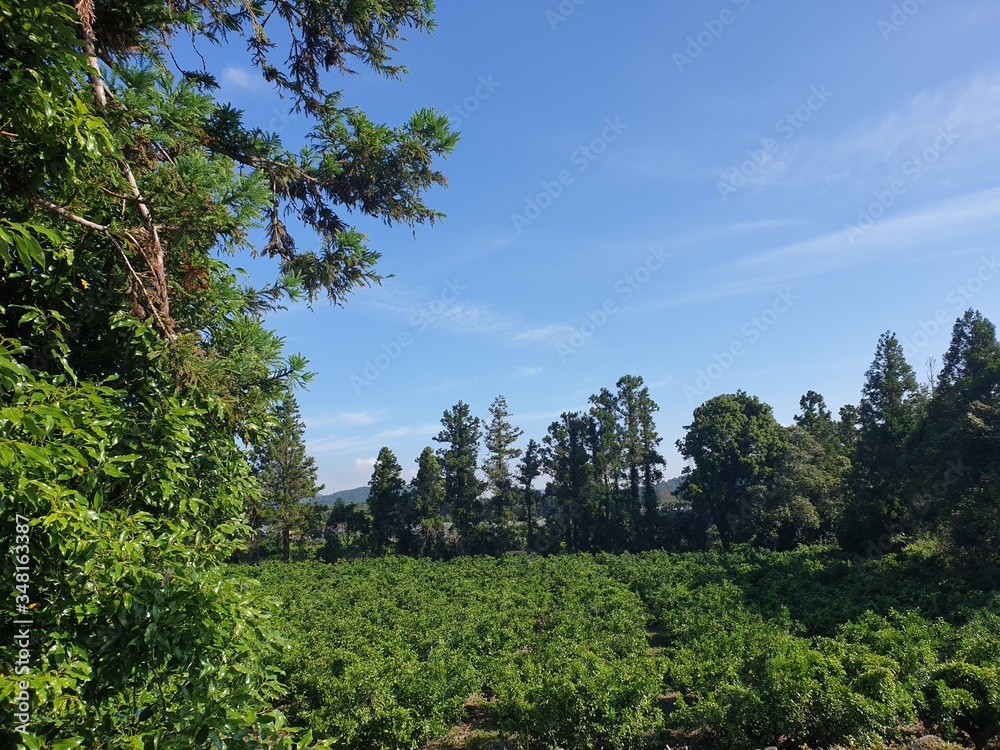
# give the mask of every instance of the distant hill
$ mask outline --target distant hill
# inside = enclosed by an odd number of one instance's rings
[[[672,493],[676,492],[677,489],[684,480],[684,476],[678,476],[662,482],[658,483],[657,488],[658,489],[662,488]]]
[[[367,485],[361,487],[317,495],[313,500],[324,505],[332,506],[338,498],[342,498],[346,504],[362,503],[367,501],[370,489]]]

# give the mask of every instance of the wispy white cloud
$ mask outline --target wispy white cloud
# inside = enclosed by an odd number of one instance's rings
[[[1000,156],[1000,73],[977,74],[966,80],[920,91],[895,109],[875,118],[864,121],[840,136],[816,138],[799,137],[779,149],[747,182],[756,185],[834,185],[869,174],[885,174],[932,146],[942,131],[953,134],[958,144],[948,152],[949,162],[953,169],[968,165],[970,158],[979,161]]]
[[[1000,217],[1000,188],[962,196],[927,206],[915,211],[877,221],[860,235],[839,231],[758,253],[734,264],[732,268],[736,270],[770,267],[783,269],[781,278],[814,274],[861,261],[872,257],[873,253],[908,250],[941,239],[942,233],[952,234],[958,230],[974,230],[983,221]]]
[[[739,235],[772,229],[789,227],[800,224],[800,220],[788,219],[762,219],[748,222],[737,222],[710,227],[689,239],[700,241],[705,239],[731,235]]]
[[[263,85],[259,77],[252,69],[247,67],[228,66],[223,69],[221,81],[224,86],[245,91],[255,91],[261,89]]]
[[[384,430],[371,434],[364,434],[347,436],[337,435],[332,435],[308,441],[307,447],[310,454],[347,453],[376,450],[392,441],[412,437],[431,437],[440,431],[440,425],[428,423],[423,425],[405,426]]]
[[[897,256],[912,257],[918,251],[939,253],[942,246],[982,247],[991,245],[1000,227],[1000,188],[963,195],[923,206],[918,209],[876,221],[862,233],[841,229],[768,248],[733,261],[721,263],[708,270],[704,283],[693,288],[688,285],[647,304],[634,307],[637,313],[773,292],[781,286],[839,269]]]
[[[351,412],[341,411],[335,413],[319,415],[305,418],[308,428],[315,429],[342,426],[365,426],[375,424],[383,419],[387,412],[371,412],[363,410]]]
[[[538,375],[545,369],[541,366],[536,366],[532,367],[517,367],[517,374],[524,377],[533,377]]]
[[[464,381],[457,378],[450,378],[431,385],[418,388],[416,392],[423,394],[439,393],[453,391],[464,385]]]
[[[575,330],[569,325],[552,323],[545,326],[532,328],[519,332],[513,337],[513,341],[517,343],[552,345],[569,337]]]
[[[652,382],[647,384],[650,389],[658,389],[673,385],[677,385],[673,377],[669,376]]]
[[[477,334],[501,332],[510,329],[513,324],[511,315],[488,305],[479,305],[467,302],[454,304],[436,317],[431,317],[431,324],[439,325],[453,332],[460,333],[473,333]]]
[[[380,290],[377,295],[370,295],[365,301],[365,306],[386,318],[396,320],[407,326],[408,330],[422,332],[430,327],[434,327],[461,334],[482,334],[506,331],[514,325],[514,316],[492,305],[477,303],[467,298],[468,288],[456,279],[446,281],[436,295],[429,294],[424,290],[410,289],[398,284]]]

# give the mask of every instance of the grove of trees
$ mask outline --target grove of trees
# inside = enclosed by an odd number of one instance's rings
[[[845,405],[835,420],[822,395],[811,390],[802,396],[792,425],[778,424],[769,405],[742,391],[715,396],[696,408],[677,447],[688,463],[681,483],[671,494],[662,483],[664,463],[653,417],[658,409],[641,377],[628,375],[591,397],[589,411],[563,413],[539,440],[530,439],[522,452],[517,440],[521,435],[502,395],[490,405],[488,422],[478,418],[464,401],[445,411],[437,451],[427,446],[420,458],[419,476],[407,487],[400,464],[379,459],[371,483],[373,528],[394,530],[352,546],[351,555],[396,551],[424,557],[526,550],[535,553],[704,549],[717,542],[725,551],[740,543],[778,551],[820,542],[834,544],[861,560],[881,556],[924,536],[968,559],[996,556],[1000,514],[996,483],[999,466],[995,439],[1000,401],[1000,349],[993,324],[971,309],[955,323],[951,343],[932,387],[920,387],[896,337],[887,331],[880,338],[857,405]]]

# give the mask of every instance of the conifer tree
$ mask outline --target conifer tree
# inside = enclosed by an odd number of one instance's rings
[[[432,448],[429,446],[424,448],[418,460],[418,470],[411,487],[416,519],[420,526],[421,532],[420,544],[418,555],[423,556],[432,546],[434,538],[444,533],[442,513],[445,500],[445,487],[441,466]]]
[[[599,523],[597,543],[603,549],[622,551],[627,548],[632,535],[633,518],[628,506],[628,494],[621,491],[621,484],[624,474],[623,454],[615,394],[603,387],[599,392],[590,397],[590,413],[593,423],[590,433],[590,450],[594,467]]]
[[[290,557],[290,540],[293,530],[306,531],[298,527],[308,518],[309,507],[305,502],[316,496],[323,486],[317,484],[317,470],[314,457],[307,455],[304,437],[305,425],[301,418],[297,401],[291,394],[287,394],[275,408],[275,428],[267,440],[260,444],[254,452],[254,468],[261,487],[260,511],[261,519],[274,524],[280,529],[282,541],[282,557],[286,563]]]
[[[490,493],[491,521],[502,524],[514,518],[516,514],[514,487],[514,480],[511,469],[511,463],[519,458],[523,451],[513,446],[524,431],[510,423],[510,415],[505,398],[501,395],[496,398],[489,408],[491,419],[485,430],[484,443],[487,453],[483,463],[483,469],[487,482],[487,489]]]
[[[597,501],[594,482],[594,467],[589,449],[591,432],[593,425],[590,415],[573,412],[562,413],[560,420],[550,424],[547,435],[543,439],[545,444],[544,463],[546,473],[553,478],[545,491],[556,503],[556,514],[546,520],[546,529],[554,541],[555,535],[551,534],[550,523],[561,530],[569,550],[582,551],[590,548],[593,542],[597,516]]]
[[[482,519],[481,495],[485,484],[476,476],[479,446],[482,435],[480,419],[472,415],[469,405],[460,400],[454,407],[445,411],[441,421],[443,428],[433,440],[443,444],[438,450],[441,461],[445,485],[445,504],[452,517],[460,537],[467,537],[472,528]]]
[[[527,548],[531,551],[536,523],[534,511],[537,491],[533,488],[533,483],[540,474],[543,464],[542,448],[534,439],[530,439],[526,447],[518,468],[516,479],[523,494],[522,505],[525,511],[525,521],[527,528]]]
[[[940,529],[959,549],[964,548],[977,555],[993,547],[990,541],[1000,537],[1000,504],[995,502],[997,408],[1000,395],[1000,349],[995,326],[978,312],[970,309],[954,323],[951,340],[933,396],[908,447],[910,457],[909,488],[914,508],[914,525]]]
[[[842,545],[856,552],[862,551],[874,544],[883,551],[888,551],[892,536],[903,530],[899,524],[906,515],[906,486],[905,446],[916,426],[920,407],[920,392],[914,371],[907,362],[901,345],[895,335],[888,331],[880,337],[873,362],[867,372],[858,411],[858,435],[853,453],[850,483],[852,494],[845,510],[840,537]]]
[[[404,543],[412,519],[407,511],[406,502],[406,484],[402,476],[402,468],[393,452],[387,447],[382,447],[373,467],[373,471],[369,484],[370,490],[368,500],[369,509],[372,519],[372,549],[377,554],[387,550],[393,540]]]

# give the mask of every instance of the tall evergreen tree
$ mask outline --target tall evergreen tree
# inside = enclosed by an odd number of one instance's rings
[[[527,546],[529,550],[533,549],[533,542],[536,523],[534,512],[537,492],[533,487],[534,480],[540,475],[543,464],[542,448],[534,439],[530,439],[519,464],[516,479],[519,484],[522,494],[522,504],[527,531]]]
[[[613,549],[649,546],[653,543],[658,509],[656,485],[662,477],[663,458],[658,449],[661,439],[656,431],[653,416],[658,409],[641,377],[626,375],[617,380],[615,393],[605,388],[590,397],[592,425],[590,438],[599,508],[602,524],[599,534],[601,546]]]
[[[418,469],[411,488],[415,509],[416,519],[420,526],[421,532],[419,556],[426,554],[433,547],[434,539],[442,536],[444,528],[442,514],[445,498],[445,486],[441,466],[432,448],[429,446],[424,448],[418,460]]]
[[[839,413],[839,418],[836,424],[836,433],[842,448],[846,455],[852,456],[856,447],[858,434],[859,412],[857,407],[848,403],[840,408]]]
[[[643,537],[640,541],[647,547],[652,547],[655,543],[659,519],[659,505],[656,487],[663,477],[662,468],[666,463],[658,448],[663,439],[657,433],[653,419],[653,414],[660,409],[651,398],[647,387],[642,387],[638,400],[639,412],[639,432],[642,461],[641,465],[643,508]]]
[[[825,447],[832,449],[839,448],[841,443],[837,424],[833,419],[822,395],[810,389],[799,401],[800,413],[794,416],[794,422],[810,433],[815,440]]]
[[[407,511],[406,484],[402,474],[402,469],[394,453],[387,447],[382,447],[375,462],[369,485],[368,507],[372,518],[372,547],[374,552],[380,553],[389,548],[393,539],[402,543],[412,523],[412,516]]]
[[[942,527],[958,548],[974,549],[977,555],[990,546],[985,540],[997,538],[1000,528],[992,529],[990,518],[1000,516],[995,489],[990,489],[996,466],[995,440],[991,435],[995,422],[997,400],[1000,395],[1000,349],[995,326],[977,311],[968,310],[955,324],[936,389],[909,447],[911,456],[910,491],[918,508],[914,519],[926,526]]]
[[[268,438],[256,447],[253,456],[253,466],[261,486],[260,509],[261,520],[271,522],[280,528],[283,560],[287,562],[290,557],[290,535],[307,517],[308,507],[304,501],[311,500],[324,486],[316,484],[317,472],[314,458],[307,455],[304,437],[305,425],[301,418],[297,401],[291,394],[287,394],[276,406],[274,417],[275,428]]]
[[[622,492],[621,483],[625,473],[624,460],[615,394],[603,387],[599,393],[590,397],[592,425],[590,432],[590,451],[592,458],[596,488],[599,523],[597,543],[600,548],[620,551],[626,549],[633,534],[633,517],[628,506],[628,494]]]
[[[482,517],[481,496],[485,484],[476,476],[479,446],[482,435],[480,419],[472,415],[470,407],[461,400],[454,407],[445,411],[441,421],[443,428],[433,440],[444,445],[437,450],[441,460],[445,484],[445,503],[461,538],[466,537]]]
[[[626,479],[629,499],[628,506],[632,521],[633,543],[641,534],[642,490],[641,479],[645,448],[641,434],[643,417],[640,392],[641,380],[632,376],[623,376],[616,384],[617,390],[614,401],[619,433],[619,439],[622,452],[622,462]]]
[[[997,339],[996,326],[977,311],[969,309],[954,324],[949,348],[942,363],[942,370],[938,380],[937,390],[945,398],[954,396],[955,401],[969,403],[994,396],[996,391],[997,363],[1000,359],[1000,344]]]
[[[546,447],[544,464],[546,473],[552,477],[546,491],[556,504],[556,515],[547,520],[547,533],[554,538],[550,524],[559,528],[569,549],[573,551],[582,551],[590,548],[594,537],[597,508],[592,457],[589,451],[589,435],[593,426],[591,416],[575,412],[562,413],[559,421],[551,423],[547,434],[543,439]]]
[[[656,431],[653,416],[659,408],[652,399],[640,376],[625,375],[619,379],[616,386],[615,404],[619,428],[619,438],[622,451],[622,463],[627,474],[630,501],[629,505],[633,519],[633,547],[650,546],[654,543],[658,504],[655,487],[662,477],[661,467],[665,462],[658,449],[661,439]]]
[[[845,510],[840,537],[845,548],[860,552],[881,537],[886,543],[901,519],[906,515],[905,490],[906,481],[905,446],[917,423],[920,407],[920,391],[913,368],[907,363],[902,347],[894,334],[887,332],[880,337],[873,362],[867,371],[858,412],[858,434],[852,458],[852,471],[850,477],[851,497]],[[883,543],[884,552],[889,546]]]
[[[487,489],[490,493],[491,518],[494,522],[504,524],[516,516],[514,484],[511,468],[511,462],[520,458],[521,450],[514,445],[523,432],[510,423],[510,415],[505,398],[501,395],[496,398],[489,408],[491,419],[485,430],[484,443],[487,453],[483,463],[483,470],[487,480]]]

